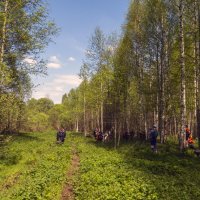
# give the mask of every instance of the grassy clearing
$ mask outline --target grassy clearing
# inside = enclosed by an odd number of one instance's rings
[[[97,143],[91,139],[85,139],[81,137],[76,137],[78,148],[81,161],[80,170],[74,181],[76,198],[78,200],[88,199],[95,200],[117,199],[122,200],[142,199],[146,200],[148,199],[183,200],[200,199],[200,192],[199,188],[200,178],[200,159],[194,157],[194,155],[190,151],[182,155],[178,152],[177,145],[172,144],[168,145],[159,145],[159,154],[154,154],[150,151],[149,143],[135,141],[135,143],[123,144],[117,151],[107,145],[101,143]]]
[[[1,146],[1,151],[0,155],[1,159],[0,166],[0,199],[5,200],[11,200],[32,199],[30,200],[39,199],[43,200],[46,199],[59,199],[61,194],[62,186],[66,178],[65,175],[68,167],[70,163],[71,149],[67,140],[64,145],[59,145],[55,144],[55,133],[50,132],[48,133],[41,133],[21,134],[18,136],[9,137],[11,138],[5,143]]]
[[[184,154],[180,154],[176,145],[172,144],[168,145],[159,145],[159,154],[152,154],[149,143],[136,141],[131,143],[125,143],[121,145],[119,149],[115,150],[108,144],[97,143],[91,138],[85,138],[80,134],[69,134],[64,145],[59,145],[55,144],[55,133],[45,133],[23,134],[17,136],[5,138],[7,142],[1,145],[0,158],[1,156],[0,169],[0,199],[5,200],[20,200],[24,199],[31,200],[58,200],[60,199],[67,172],[71,163],[71,159],[74,149],[78,152],[80,163],[79,171],[75,175],[73,181],[73,189],[76,200],[143,200],[173,200],[200,200],[200,195],[199,185],[200,181],[200,159],[195,157],[191,150]]]

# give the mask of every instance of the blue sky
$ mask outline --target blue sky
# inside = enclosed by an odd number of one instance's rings
[[[34,89],[32,97],[37,98],[48,97],[56,103],[61,103],[62,94],[69,92],[70,89],[78,86],[81,81],[77,75],[79,72],[83,60],[85,56],[84,54],[86,47],[87,49],[89,39],[97,26],[100,27],[103,32],[107,34],[114,32],[116,32],[120,34],[122,26],[125,20],[129,5],[130,0],[48,0],[49,6],[50,18],[54,20],[57,25],[61,30],[58,36],[54,38],[55,43],[51,43],[45,50],[44,59],[48,60],[47,68],[48,70],[48,77],[36,77],[33,79],[35,84],[41,84]]]

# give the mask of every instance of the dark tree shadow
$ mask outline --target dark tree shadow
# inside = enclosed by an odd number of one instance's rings
[[[14,142],[21,143],[25,143],[35,141],[41,142],[45,140],[41,138],[40,138],[33,134],[32,135],[27,133],[19,133],[15,134],[8,134],[0,135],[0,164],[7,165],[14,165],[18,163],[21,159],[22,158],[21,151],[18,149],[10,149],[10,145]]]

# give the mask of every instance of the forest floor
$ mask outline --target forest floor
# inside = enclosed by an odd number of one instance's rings
[[[67,199],[88,200],[152,200],[170,200],[174,199],[179,200],[200,200],[200,192],[199,188],[200,178],[200,158],[195,157],[191,149],[181,154],[178,149],[178,145],[172,142],[163,145],[159,144],[157,154],[151,153],[149,142],[139,141],[122,142],[119,148],[115,150],[112,143],[105,144],[100,142],[96,142],[93,138],[85,138],[83,135],[75,133],[68,133],[67,138],[64,144],[55,144],[55,132],[47,133],[28,133],[12,136],[1,137],[0,150],[0,200],[20,200],[24,199],[31,200],[63,200]]]

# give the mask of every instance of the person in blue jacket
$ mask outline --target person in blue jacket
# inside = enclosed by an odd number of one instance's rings
[[[64,143],[66,136],[66,130],[65,132],[64,128],[60,128],[58,132],[57,133],[57,142],[62,143]]]
[[[150,138],[151,148],[153,152],[157,153],[157,139],[158,133],[157,128],[158,127],[154,126],[153,127],[150,131]]]

